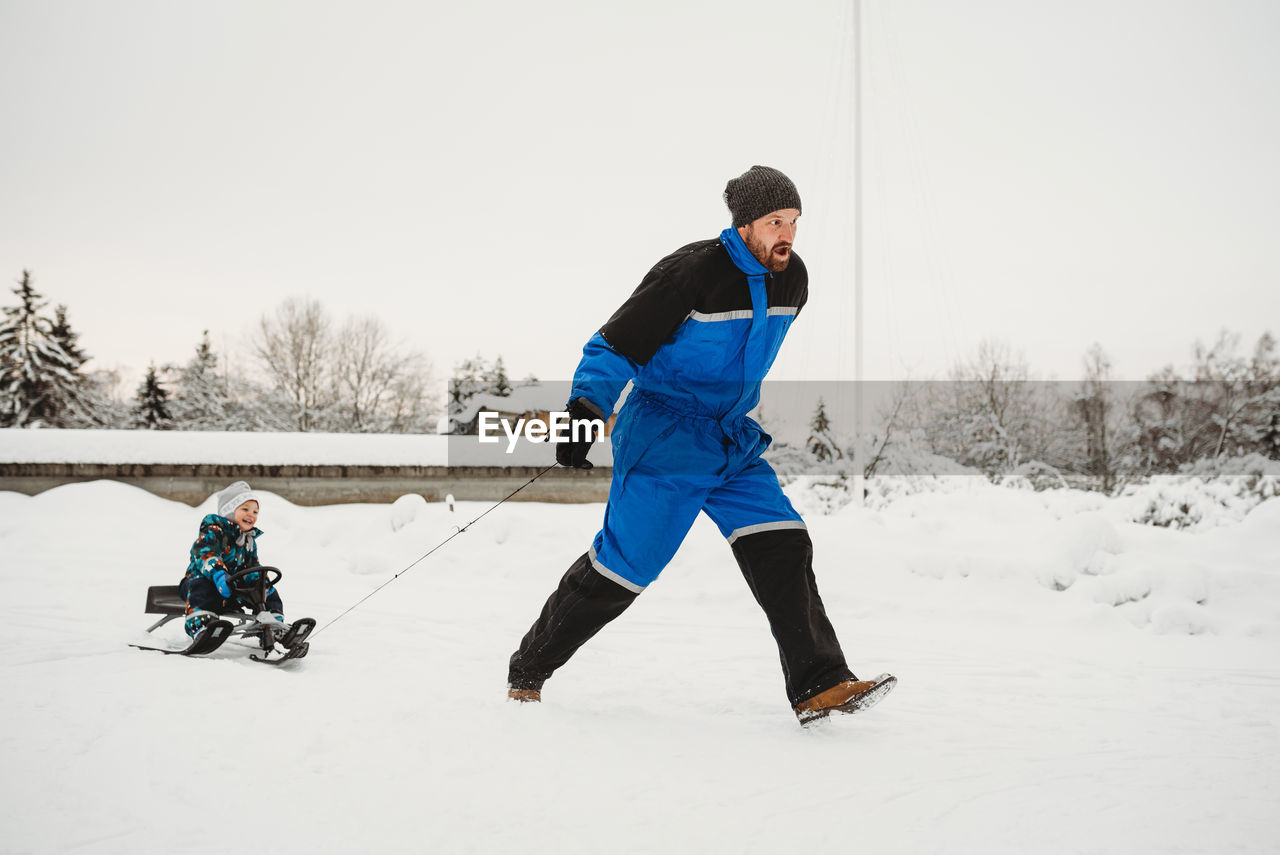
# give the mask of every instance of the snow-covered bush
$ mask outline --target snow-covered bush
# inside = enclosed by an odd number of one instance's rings
[[[1231,477],[1245,477],[1261,482],[1270,478],[1274,484],[1275,479],[1280,479],[1280,460],[1273,460],[1256,453],[1242,456],[1210,458],[1197,461],[1182,468],[1180,474],[1207,478],[1224,476]]]
[[[800,475],[791,477],[784,487],[784,491],[800,515],[831,515],[853,502],[855,496],[852,479],[838,473],[827,475]]]
[[[980,474],[973,475],[897,475],[877,476],[867,481],[866,506],[876,509],[882,509],[897,501],[907,497],[924,493],[950,493],[969,488],[976,483],[987,484]],[[981,480],[975,483],[975,476]]]
[[[1013,472],[996,477],[995,483],[1004,487],[1038,491],[1066,488],[1068,484],[1058,469],[1040,461],[1030,461],[1018,466]]]
[[[1238,522],[1251,510],[1262,502],[1280,496],[1280,463],[1255,454],[1242,457],[1200,461],[1186,468],[1178,475],[1155,477],[1147,484],[1127,487],[1122,495],[1132,498],[1133,508],[1130,518],[1139,523],[1182,529],[1200,527],[1205,528]]]
[[[987,480],[980,471],[927,451],[913,444],[901,443],[882,449],[876,464],[876,474],[864,480],[865,506],[879,510],[906,496],[934,492],[951,492],[972,485],[974,479]],[[765,454],[798,512],[826,515],[832,514],[854,501],[855,458],[848,454],[841,460],[820,463],[808,451],[778,442]]]

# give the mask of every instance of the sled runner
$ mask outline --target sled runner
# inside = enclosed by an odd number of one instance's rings
[[[193,656],[207,654],[219,648],[225,641],[237,636],[256,640],[261,654],[251,653],[249,659],[266,664],[279,665],[305,657],[310,649],[306,639],[316,625],[313,618],[301,618],[289,624],[259,621],[255,615],[265,611],[266,596],[284,575],[277,567],[257,566],[244,569],[228,577],[228,583],[236,597],[247,605],[250,611],[238,610],[225,613],[209,624],[184,648],[175,648],[130,644],[135,648],[173,655]],[[187,606],[179,591],[179,585],[148,587],[145,613],[162,616],[145,631],[150,633],[176,619],[185,619]],[[247,577],[257,574],[251,582]]]

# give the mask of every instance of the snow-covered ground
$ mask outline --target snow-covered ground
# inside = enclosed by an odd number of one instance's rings
[[[310,656],[288,671],[259,666],[230,646],[201,661],[131,650],[151,619],[141,613],[147,585],[177,583],[202,512],[115,482],[65,486],[34,497],[0,492],[0,754],[0,852],[31,852],[764,852],[1277,852],[1280,837],[1280,499],[1262,502],[1237,523],[1184,532],[1133,524],[1127,503],[1078,492],[1009,490],[966,478],[967,488],[905,496],[883,508],[809,517],[820,587],[856,673],[896,672],[900,688],[869,713],[802,730],[787,707],[772,639],[720,536],[702,519],[662,578],[548,684],[540,707],[505,701],[505,661],[566,566],[585,548],[600,522],[601,506],[507,503],[332,626],[326,623],[489,506],[479,503],[449,508],[410,495],[393,504],[302,508],[268,495],[262,506],[262,559],[282,567],[286,611],[320,620]],[[178,643],[179,627],[156,633]]]

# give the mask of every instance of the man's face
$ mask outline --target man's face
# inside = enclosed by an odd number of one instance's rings
[[[775,273],[785,270],[791,258],[791,249],[797,229],[797,221],[801,211],[797,209],[783,209],[768,214],[737,230],[747,247],[758,261],[768,270]]]

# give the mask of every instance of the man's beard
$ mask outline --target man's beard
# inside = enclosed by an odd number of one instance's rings
[[[780,241],[771,247],[766,247],[755,235],[752,230],[748,228],[744,240],[745,244],[754,257],[770,272],[777,273],[784,271],[787,267],[791,258],[790,243]],[[773,252],[781,247],[788,250],[785,256],[780,257]]]

